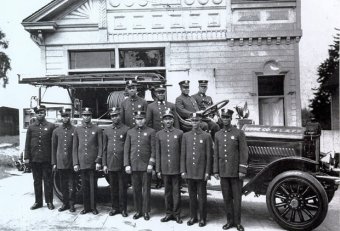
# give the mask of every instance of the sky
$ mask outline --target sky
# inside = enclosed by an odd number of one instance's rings
[[[26,85],[19,85],[17,74],[24,76],[44,76],[44,71],[41,64],[40,50],[36,44],[29,38],[29,33],[24,30],[21,21],[51,1],[52,0],[1,0],[0,11],[0,29],[4,32],[9,43],[9,48],[5,51],[11,59],[12,70],[9,73],[9,83],[6,88],[0,87],[0,106],[14,107],[19,109],[29,107],[30,99],[31,95],[37,95],[37,88]],[[340,28],[340,0],[302,0],[302,25],[303,35],[299,44],[300,50],[300,69],[301,95],[302,107],[307,107],[309,99],[313,99],[312,88],[318,86],[317,80],[317,68],[328,56],[328,46],[333,43],[333,36],[336,33],[334,28]]]

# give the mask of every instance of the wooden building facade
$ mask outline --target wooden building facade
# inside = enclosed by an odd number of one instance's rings
[[[23,20],[22,24],[41,49],[42,61],[48,76],[78,74],[118,72],[153,72],[162,74],[172,86],[168,87],[168,100],[173,102],[180,93],[177,83],[185,78],[191,81],[191,94],[196,93],[199,78],[209,80],[209,93],[216,102],[223,99],[230,99],[229,108],[242,105],[247,101],[250,112],[250,117],[257,124],[291,126],[301,126],[300,80],[299,71],[299,41],[301,37],[301,0],[152,0],[55,0]]]

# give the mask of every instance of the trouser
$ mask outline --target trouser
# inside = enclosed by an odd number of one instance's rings
[[[97,181],[95,175],[95,170],[93,169],[84,169],[86,170],[81,170],[82,192],[83,190],[83,200],[84,210],[88,211],[96,209],[96,199]]]
[[[76,188],[75,174],[72,169],[58,169],[61,185],[60,183],[61,192],[63,196],[62,201],[64,205],[68,205],[72,206],[75,204]]]
[[[126,211],[127,209],[127,177],[125,172],[123,171],[109,171],[109,180],[110,186],[111,200],[112,208],[118,210],[122,211]]]
[[[163,179],[165,190],[165,202],[166,214],[169,215],[180,216],[180,206],[181,202],[180,185],[180,179],[181,181],[180,175],[163,175]]]
[[[230,178],[228,178],[222,177],[220,183],[221,181],[221,185],[222,191],[225,207],[228,223],[235,224],[240,224],[241,222],[241,206],[242,192],[243,180],[240,179],[236,177]]]
[[[150,202],[151,182],[151,173],[149,173],[142,171],[136,171],[132,172],[132,183],[133,189],[134,203],[136,212],[141,213],[146,213],[150,212]]]
[[[207,202],[207,193],[206,186],[207,182],[203,180],[187,179],[189,195],[190,203],[190,218],[198,219],[197,218],[197,206],[198,204],[199,214],[199,219],[205,221],[207,216],[206,206]]]
[[[32,173],[34,182],[35,202],[39,204],[43,204],[43,195],[42,197],[43,192],[42,185],[42,180],[44,183],[44,190],[45,202],[48,203],[52,203],[53,201],[53,194],[52,173],[52,167],[50,163],[48,162],[32,162],[31,166],[32,168]]]

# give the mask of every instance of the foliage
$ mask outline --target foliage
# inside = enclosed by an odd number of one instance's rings
[[[339,69],[339,38],[340,34],[338,32],[334,39],[334,43],[330,47],[328,52],[330,56],[323,62],[322,62],[318,68],[318,77],[317,82],[320,84],[318,88],[313,88],[314,93],[314,98],[310,102],[309,107],[311,108],[311,112],[315,117],[316,120],[320,122],[322,129],[327,130],[331,129],[331,93],[330,89],[326,85],[327,81],[331,78],[338,78],[335,73],[337,73]]]
[[[0,79],[3,79],[3,87],[6,87],[7,83],[8,85],[8,80],[7,73],[11,68],[10,62],[11,60],[3,50],[8,48],[8,42],[9,41],[5,40],[6,35],[0,30],[0,69]]]

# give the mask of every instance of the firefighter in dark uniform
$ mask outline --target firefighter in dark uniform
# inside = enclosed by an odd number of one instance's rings
[[[131,128],[135,127],[135,120],[133,116],[134,113],[138,111],[146,111],[147,109],[148,104],[147,104],[146,100],[145,100],[137,95],[137,85],[138,85],[136,80],[130,80],[126,82],[126,86],[129,97],[124,100],[121,104],[121,122]]]
[[[59,172],[61,185],[60,184],[62,195],[63,195],[62,202],[62,206],[58,209],[59,213],[68,209],[72,212],[76,211],[74,207],[75,199],[75,176],[73,171],[72,154],[74,128],[71,124],[70,119],[70,109],[66,109],[59,111],[62,118],[62,125],[61,125],[53,131],[52,140],[52,160],[53,170]]]
[[[197,215],[197,206],[198,204],[199,217],[199,226],[202,227],[206,225],[206,219],[207,213],[206,209],[207,203],[207,195],[206,184],[210,176],[212,155],[212,139],[209,133],[204,132],[200,127],[202,117],[197,113],[193,113],[191,120],[192,122],[192,130],[183,134],[181,149],[181,172],[182,178],[186,179],[188,184],[189,197],[190,201],[190,219],[187,223],[188,227],[198,222]]]
[[[45,117],[46,115],[46,107],[42,105],[34,108],[36,115],[36,120],[33,124],[28,127],[26,136],[25,151],[25,157],[24,155],[25,164],[31,164],[33,178],[34,182],[35,202],[31,207],[31,211],[32,210],[42,207],[43,203],[43,199],[42,182],[44,182],[44,188],[45,202],[47,203],[47,207],[51,210],[54,209],[53,200],[52,166],[51,163],[52,139],[52,135],[55,125],[46,121]]]
[[[200,111],[203,111],[207,109],[208,107],[213,105],[213,101],[211,97],[206,95],[206,93],[208,86],[208,80],[200,80],[198,81],[199,85],[199,92],[191,96],[196,100],[196,101]],[[206,117],[208,118],[203,118],[203,121],[207,123],[209,128],[209,131],[212,136],[212,138],[214,138],[214,134],[219,130],[220,130],[220,127],[215,123],[211,117]]]
[[[111,196],[111,200],[112,208],[109,213],[110,216],[117,215],[115,214],[121,213],[123,217],[127,217],[127,176],[124,169],[124,144],[129,127],[121,123],[120,114],[120,108],[113,108],[109,111],[111,118],[112,122],[112,126],[105,129],[103,133],[103,155],[102,162],[104,173],[109,175],[109,179]]]
[[[242,194],[243,178],[245,177],[247,169],[248,151],[244,132],[231,125],[233,110],[229,110],[226,112],[222,111],[221,116],[223,123],[223,128],[215,134],[215,149],[213,169],[214,174],[217,179],[221,178],[221,186],[226,210],[227,222],[223,227],[224,230],[235,227],[240,231],[245,230],[241,224],[241,204]]]
[[[132,181],[134,202],[136,213],[132,218],[137,219],[143,216],[146,221],[150,219],[149,211],[150,213],[150,203],[151,181],[152,170],[155,163],[155,130],[146,126],[146,113],[143,111],[138,111],[134,113],[136,126],[128,131],[124,147],[124,164],[126,173],[132,174]]]
[[[183,133],[181,130],[174,128],[174,116],[170,109],[163,114],[163,121],[165,128],[160,131],[156,133],[156,171],[159,178],[163,177],[164,184],[165,188],[165,200],[166,216],[161,219],[161,222],[166,222],[175,219],[177,223],[181,224],[182,220],[180,216],[180,207],[181,203],[180,186],[181,181],[180,170],[181,144],[182,137]]]
[[[76,128],[74,132],[73,145],[73,163],[75,172],[78,172],[80,169],[81,177],[84,209],[79,214],[85,214],[91,211],[94,215],[98,214],[96,207],[96,203],[95,196],[96,198],[97,180],[95,175],[95,171],[100,169],[102,160],[101,161],[102,151],[102,129],[91,123],[92,116],[92,112],[89,108],[85,108],[82,112],[82,125]]]
[[[163,119],[162,117],[165,112],[169,109],[170,109],[174,117],[174,126],[175,128],[179,128],[179,122],[177,116],[176,109],[174,104],[165,100],[166,90],[165,85],[161,85],[155,88],[155,92],[156,100],[152,103],[148,105],[146,115],[147,126],[152,128],[156,130],[156,132],[161,130],[164,128]]]

